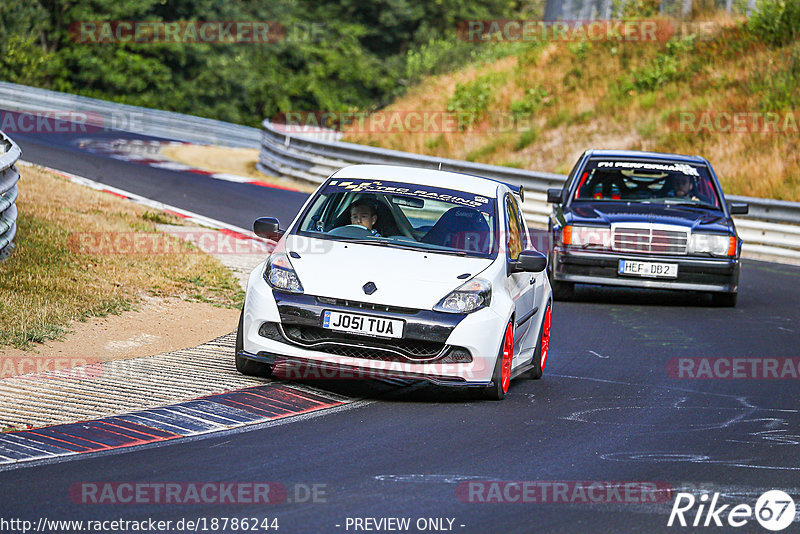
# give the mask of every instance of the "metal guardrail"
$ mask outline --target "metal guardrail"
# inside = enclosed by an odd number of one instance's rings
[[[478,175],[522,186],[525,190],[525,201],[522,205],[528,223],[534,226],[546,226],[551,207],[546,202],[546,192],[548,188],[562,187],[567,176],[559,174],[540,172],[433,157],[357,144],[309,138],[304,135],[290,135],[283,127],[264,119],[258,168],[268,174],[276,174],[318,184],[339,168],[352,164],[390,164],[443,170]],[[747,202],[751,208],[748,215],[736,218],[737,231],[745,242],[745,251],[749,256],[787,259],[800,261],[800,203],[741,196],[726,196],[726,201]]]
[[[85,123],[88,129],[101,129],[118,130],[145,135],[202,144],[255,148],[259,146],[261,135],[260,129],[195,116],[128,105],[0,81],[0,109],[17,112],[23,112]]]
[[[15,204],[18,194],[17,184],[20,175],[15,165],[21,156],[21,150],[8,136],[0,131],[0,142],[3,152],[0,156],[0,261],[6,258],[12,251],[14,247],[14,239],[17,229],[17,209]]]
[[[355,163],[400,165],[472,174],[522,185],[528,190],[544,192],[550,187],[559,187],[563,184],[565,177],[558,174],[525,170],[415,154],[406,152],[350,143],[313,139],[304,136],[294,136],[283,132],[266,119],[262,124],[262,145],[259,160],[259,167],[269,172],[282,174],[316,183],[320,183],[334,171],[343,166]]]
[[[336,133],[324,132],[315,135],[304,131],[299,135],[291,135],[277,128],[266,119],[262,124],[262,130],[200,117],[127,105],[0,81],[0,109],[37,114],[47,117],[61,116],[68,120],[78,113],[89,128],[117,130],[194,143],[239,147],[260,147],[259,168],[266,173],[291,177],[313,183],[320,183],[338,168],[355,163],[392,164],[445,170],[483,176],[523,186],[526,190],[526,202],[522,205],[529,223],[541,226],[546,224],[550,209],[545,200],[546,189],[563,185],[565,175],[540,172],[433,157],[386,149],[336,141]],[[743,219],[737,217],[737,225],[748,249],[754,253],[800,260],[800,237],[797,228],[784,223],[800,226],[800,203],[746,197],[728,196],[727,200],[749,202],[750,214]],[[16,230],[16,208],[14,203],[18,173],[0,166],[0,215],[0,255],[7,253]],[[4,136],[11,146],[0,159],[4,161],[16,153],[15,162],[19,157],[19,148]]]
[[[629,0],[547,0],[545,7],[545,20],[552,21],[558,20],[571,21],[602,19],[609,19],[615,16],[620,16],[619,13]],[[659,0],[659,14],[685,17],[691,15],[693,6],[693,0]],[[712,0],[717,9],[724,9],[730,13],[749,14],[757,8],[757,0],[736,0]],[[707,9],[708,3],[697,2],[701,7]]]

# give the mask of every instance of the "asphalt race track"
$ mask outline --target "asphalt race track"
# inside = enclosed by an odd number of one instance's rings
[[[752,515],[742,529],[728,526],[728,511],[738,503],[753,506],[766,490],[781,489],[798,499],[800,495],[800,267],[744,261],[739,301],[737,308],[713,308],[705,295],[580,287],[575,302],[557,302],[553,309],[551,352],[542,381],[516,380],[503,402],[474,401],[467,391],[412,385],[388,389],[363,383],[308,380],[306,386],[362,400],[303,417],[202,437],[0,470],[1,516],[32,520],[168,520],[175,521],[204,519],[210,533],[212,518],[278,518],[279,533],[390,531],[389,518],[409,518],[408,532],[655,532],[659,531],[766,532]],[[24,158],[246,228],[259,216],[275,215],[288,223],[304,194],[228,182],[119,161],[78,149],[68,135],[12,135],[22,148]],[[164,483],[269,483],[280,489],[276,503],[197,503],[185,498],[179,504],[147,501],[96,504],[75,490],[85,483],[146,485]],[[719,517],[725,526],[666,527],[678,491],[718,498],[717,506],[730,505]],[[628,493],[608,490],[625,484],[648,491]],[[581,483],[601,487],[587,498]],[[519,487],[538,487],[523,499]],[[798,532],[799,515],[785,532]],[[684,515],[694,522],[697,505]],[[240,532],[229,524],[222,532]]]
[[[252,228],[253,219],[259,216],[277,216],[285,225],[291,221],[308,194],[240,183],[224,182],[200,175],[150,167],[83,150],[77,144],[82,139],[129,139],[158,140],[162,139],[123,132],[98,131],[85,133],[49,133],[45,132],[27,133],[8,133],[23,150],[22,159],[82,176],[98,182],[235,225],[244,228]]]

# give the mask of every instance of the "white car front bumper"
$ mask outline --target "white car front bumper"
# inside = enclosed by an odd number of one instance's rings
[[[412,310],[382,307],[366,308],[357,303],[337,301],[303,294],[299,295],[274,292],[261,277],[262,269],[258,267],[251,275],[248,286],[243,325],[243,357],[272,364],[311,365],[326,371],[321,376],[365,378],[389,377],[427,380],[438,384],[458,386],[482,386],[490,384],[501,341],[508,319],[490,307],[468,314],[451,314],[426,310]],[[324,310],[333,310],[401,319],[405,322],[404,338],[392,340],[338,335],[321,329],[321,315]],[[472,361],[463,362],[465,350]]]

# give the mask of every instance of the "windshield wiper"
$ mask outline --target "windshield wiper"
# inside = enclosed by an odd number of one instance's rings
[[[379,238],[367,239],[359,239],[345,238],[347,242],[359,244],[368,244],[387,245],[388,241]]]
[[[666,199],[657,202],[672,206],[685,206],[690,207],[707,209],[708,208],[719,210],[717,206],[707,203],[703,202],[697,202],[686,200],[681,200]]]

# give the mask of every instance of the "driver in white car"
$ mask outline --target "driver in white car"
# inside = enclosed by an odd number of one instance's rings
[[[376,207],[369,201],[362,199],[354,202],[350,207],[350,212],[351,224],[365,227],[373,236],[380,237],[380,235],[374,227],[378,218]]]

